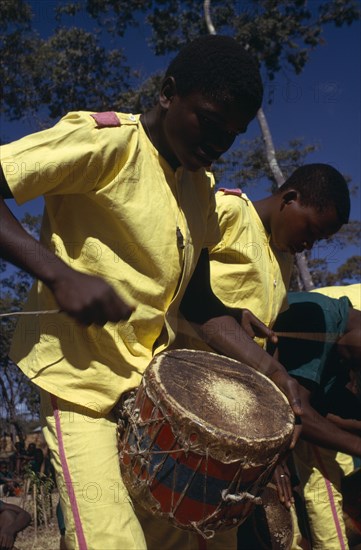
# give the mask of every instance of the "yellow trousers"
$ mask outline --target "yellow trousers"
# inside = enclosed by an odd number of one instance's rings
[[[294,461],[303,492],[312,539],[312,550],[345,550],[349,549],[342,510],[341,479],[353,471],[354,467],[352,457],[343,453],[322,448],[299,439],[293,453]]]
[[[116,424],[111,415],[105,417],[89,410],[42,392],[41,399],[41,408],[44,436],[51,451],[66,529],[65,539],[67,550],[146,550],[146,545],[143,533],[134,511],[133,506],[120,474],[116,434]]]

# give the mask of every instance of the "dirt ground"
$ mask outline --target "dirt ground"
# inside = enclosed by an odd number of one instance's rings
[[[19,550],[59,550],[60,540],[58,527],[55,519],[48,527],[47,529],[43,527],[38,529],[37,535],[36,537],[33,525],[31,525],[24,531],[18,535],[16,542],[16,548]]]

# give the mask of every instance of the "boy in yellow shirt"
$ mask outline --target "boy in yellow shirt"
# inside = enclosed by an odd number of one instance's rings
[[[344,224],[348,222],[350,206],[349,192],[345,179],[336,169],[326,164],[310,164],[297,168],[288,179],[273,195],[253,202],[241,190],[221,190],[216,193],[217,212],[222,238],[210,251],[211,279],[212,289],[225,305],[232,307],[246,307],[268,326],[272,327],[278,315],[286,306],[286,298],[292,271],[294,254],[303,250],[310,250],[317,241],[327,238],[336,232]],[[339,223],[334,222],[335,214]]]
[[[1,151],[2,171],[0,194],[5,198],[13,196],[19,204],[40,195],[46,198],[40,244],[26,234],[0,199],[0,242],[3,256],[38,278],[31,292],[28,308],[39,311],[61,309],[59,314],[22,318],[13,343],[12,357],[35,384],[41,388],[41,404],[45,437],[52,453],[66,526],[67,549],[138,550],[145,548],[144,536],[121,478],[117,452],[116,423],[111,411],[121,394],[139,385],[144,371],[154,354],[167,348],[177,333],[177,316],[180,305],[184,316],[198,325],[201,334],[214,334],[211,344],[216,351],[248,363],[271,377],[287,395],[296,414],[301,413],[297,384],[287,374],[284,368],[258,347],[245,329],[272,337],[272,332],[249,313],[225,307],[210,291],[207,247],[219,241],[219,231],[211,176],[206,168],[231,146],[237,134],[245,131],[261,105],[262,85],[257,65],[234,39],[221,36],[205,36],[191,43],[182,50],[169,66],[162,84],[158,104],[145,115],[114,113],[70,113],[52,128],[4,146]],[[335,213],[334,224],[340,224]]]

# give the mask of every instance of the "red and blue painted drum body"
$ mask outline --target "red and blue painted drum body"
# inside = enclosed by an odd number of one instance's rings
[[[209,538],[218,530],[234,527],[246,519],[257,502],[259,494],[268,481],[277,463],[289,446],[294,428],[294,417],[285,397],[269,379],[244,364],[212,353],[188,350],[174,350],[158,355],[145,371],[143,382],[134,399],[125,409],[126,426],[120,435],[120,463],[123,479],[131,496],[144,508],[159,517],[167,518],[178,527],[196,531]]]

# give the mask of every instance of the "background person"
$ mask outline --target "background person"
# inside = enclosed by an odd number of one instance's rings
[[[361,458],[361,390],[355,379],[360,381],[361,359],[361,311],[351,305],[361,307],[360,300],[355,300],[356,296],[361,296],[361,285],[351,285],[349,301],[347,287],[335,287],[332,294],[340,298],[331,298],[320,289],[315,292],[289,294],[290,308],[280,315],[275,325],[275,330],[281,332],[277,346],[277,355],[289,371],[300,382],[304,412],[301,436],[292,453],[296,469],[303,491],[312,539],[312,549],[334,550],[348,547],[346,532],[343,516],[343,499],[341,489],[342,478],[354,470],[354,457]],[[287,332],[294,337],[286,337]]]

